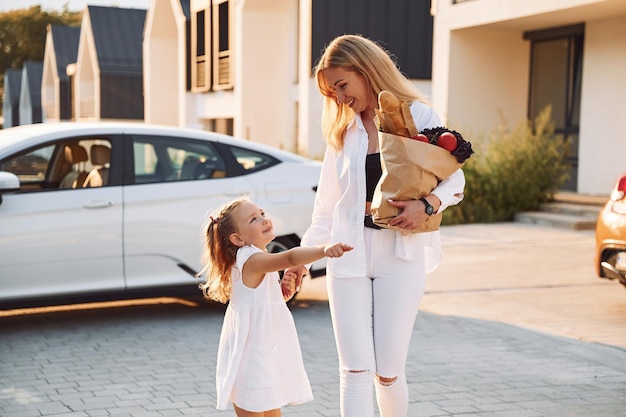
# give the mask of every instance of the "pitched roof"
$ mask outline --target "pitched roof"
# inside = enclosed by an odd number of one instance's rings
[[[29,91],[28,92],[31,98],[33,103],[41,103],[41,89],[43,70],[43,62],[26,61],[23,68],[24,74],[27,78],[26,80]]]
[[[80,27],[74,27],[59,25],[52,25],[51,27],[53,46],[56,59],[57,71],[58,75],[61,80],[65,80],[69,78],[67,75],[66,70],[67,65],[76,62],[80,35]]]
[[[191,15],[190,6],[190,0],[180,0],[181,7],[184,15],[185,15],[186,19],[189,20]]]
[[[142,73],[142,44],[146,13],[145,9],[130,9],[113,7],[91,6],[87,6],[94,39],[101,74],[138,73]]]
[[[21,90],[22,69],[7,69],[5,73],[5,100],[13,105],[19,105]]]

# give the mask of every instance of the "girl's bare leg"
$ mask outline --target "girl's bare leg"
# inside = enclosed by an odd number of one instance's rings
[[[239,408],[237,405],[233,404],[237,417],[281,417],[281,409],[275,409],[262,412],[252,412]]]
[[[281,409],[275,409],[267,411],[264,413],[264,417],[281,417]]]

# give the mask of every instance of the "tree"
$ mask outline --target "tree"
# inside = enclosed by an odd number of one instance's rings
[[[48,24],[57,25],[80,26],[83,12],[70,12],[66,4],[61,12],[44,10],[39,5],[28,8],[4,12],[0,13],[0,97],[4,102],[4,75],[7,69],[21,69],[25,61],[43,61],[45,49],[45,42]],[[2,106],[0,104],[0,113]]]

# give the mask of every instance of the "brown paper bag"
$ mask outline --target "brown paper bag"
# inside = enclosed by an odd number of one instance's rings
[[[410,230],[396,228],[387,224],[389,220],[399,215],[401,210],[388,204],[387,199],[398,200],[415,200],[430,194],[440,181],[447,178],[463,165],[447,150],[435,145],[404,137],[378,131],[382,169],[383,173],[376,187],[371,207],[372,216],[374,223],[382,227],[395,230],[414,233],[434,231],[438,229],[441,223],[442,213],[430,216],[424,224],[417,228]]]

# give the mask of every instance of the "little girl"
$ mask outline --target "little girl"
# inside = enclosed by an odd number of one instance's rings
[[[224,206],[215,217],[211,216],[205,231],[206,245],[202,259],[204,267],[199,275],[204,275],[207,281],[200,286],[206,298],[224,303],[230,300],[225,314],[218,351],[216,375],[217,409],[224,410],[231,401],[237,416],[280,417],[282,406],[306,402],[313,399],[311,388],[303,363],[294,321],[285,302],[295,294],[295,276],[286,274],[282,281],[282,292],[278,271],[298,265],[309,264],[323,257],[339,257],[353,248],[340,242],[323,247],[297,247],[280,253],[266,253],[265,248],[275,237],[272,223],[255,203],[245,198],[240,198]]]

